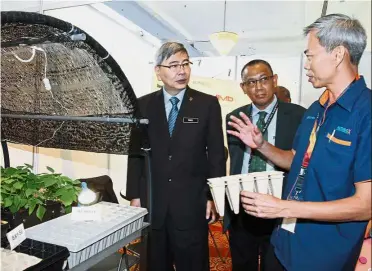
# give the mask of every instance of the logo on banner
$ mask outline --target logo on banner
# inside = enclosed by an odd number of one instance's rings
[[[234,98],[230,96],[224,96],[217,94],[216,96],[219,101],[228,102],[233,102],[234,100]]]

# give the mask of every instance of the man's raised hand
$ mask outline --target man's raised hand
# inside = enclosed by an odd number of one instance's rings
[[[236,130],[227,130],[227,133],[234,136],[238,137],[243,143],[249,147],[254,149],[259,148],[263,145],[264,141],[261,131],[254,125],[252,123],[247,116],[247,115],[242,112],[239,113],[241,119],[238,118],[234,116],[230,116],[231,121],[228,122],[228,125],[234,128]]]

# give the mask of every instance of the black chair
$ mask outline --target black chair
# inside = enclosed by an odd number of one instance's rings
[[[88,188],[95,192],[98,192],[100,195],[100,201],[104,201],[114,203],[119,203],[115,193],[113,189],[113,183],[110,177],[106,175],[101,176],[81,179],[79,180],[83,182],[87,183]]]

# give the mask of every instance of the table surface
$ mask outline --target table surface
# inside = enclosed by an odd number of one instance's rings
[[[69,270],[78,271],[84,271],[92,267],[107,257],[113,254],[126,245],[138,238],[146,236],[149,229],[150,224],[144,222],[142,228],[141,228],[128,236],[122,239],[110,246],[86,260],[75,266],[71,269]],[[146,246],[146,242],[144,242],[142,246]]]

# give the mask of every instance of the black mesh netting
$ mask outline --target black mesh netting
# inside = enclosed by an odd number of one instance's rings
[[[91,37],[83,31],[68,23],[49,16],[36,13],[18,12],[1,12],[1,114],[65,116],[84,116],[132,118],[136,117],[136,98],[132,88],[126,77],[114,59],[108,55],[107,51]],[[128,154],[130,132],[133,125],[122,123],[110,123],[98,122],[42,120],[36,119],[30,120],[2,117],[1,133],[3,138],[11,142],[46,147],[119,154]],[[74,41],[70,37],[78,37],[79,34],[85,34],[87,39]],[[51,90],[44,83],[44,78],[49,79]]]

